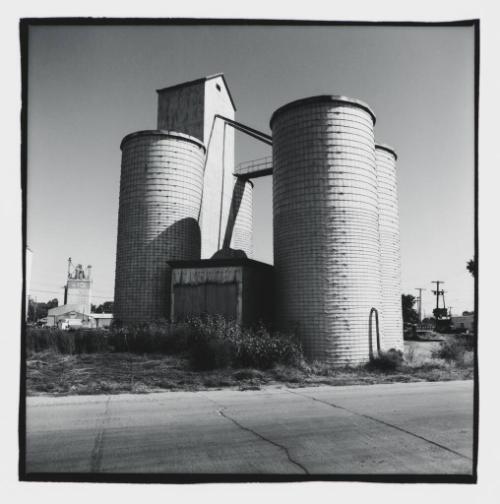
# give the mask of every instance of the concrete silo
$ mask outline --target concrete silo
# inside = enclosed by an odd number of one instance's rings
[[[381,296],[377,179],[375,161],[374,130],[375,117],[369,106],[357,100],[338,96],[322,95],[295,101],[281,107],[272,115],[273,151],[274,255],[276,275],[276,323],[284,330],[294,330],[300,337],[307,356],[334,365],[363,362],[369,359],[369,320],[372,307],[380,311]]]
[[[137,322],[168,317],[170,304],[169,295],[170,271],[166,261],[200,259],[201,241],[198,219],[201,204],[205,155],[205,147],[200,140],[182,133],[160,130],[139,131],[126,136],[121,143],[122,159],[120,189],[114,308],[115,319],[124,322]]]
[[[397,156],[394,150],[386,145],[376,144],[376,162],[379,193],[379,216],[381,263],[382,306],[381,313],[381,344],[383,351],[393,348],[403,351],[403,330],[401,296],[402,292],[401,283],[401,266],[398,206],[396,164]]]
[[[233,193],[223,244],[223,249],[229,249],[245,252],[246,256],[251,258],[253,253],[253,184],[250,180],[238,177],[233,188]]]

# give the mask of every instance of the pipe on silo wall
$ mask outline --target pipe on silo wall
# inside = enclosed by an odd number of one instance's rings
[[[401,263],[399,221],[396,164],[397,156],[394,150],[386,145],[376,144],[375,148],[376,156],[377,177],[379,190],[379,225],[380,233],[382,304],[381,317],[382,350],[388,350],[392,348],[404,351],[401,295],[402,291],[401,284]]]
[[[335,365],[359,363],[369,360],[369,320],[372,307],[380,310],[381,298],[377,176],[375,162],[374,131],[375,115],[365,103],[343,97],[326,95],[295,101],[280,108],[272,115],[273,151],[274,255],[276,278],[276,323],[283,330],[294,330],[300,338],[307,357]]]
[[[198,139],[181,133],[160,130],[138,131],[126,136],[121,143],[122,156],[115,283],[114,318],[124,323],[148,321],[169,317],[170,303],[170,270],[166,261],[200,259],[201,240],[198,219],[201,204],[205,147]]]

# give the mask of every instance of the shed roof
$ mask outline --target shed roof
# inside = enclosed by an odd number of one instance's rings
[[[85,315],[84,305],[78,304],[67,304],[56,307],[48,309],[48,315],[52,316],[56,316],[63,315],[70,312],[75,312],[80,314]]]
[[[251,259],[247,258],[225,258],[223,259],[212,259],[190,260],[184,260],[168,261],[168,264],[173,268],[181,269],[182,268],[207,268],[214,267],[237,266],[242,266],[266,268],[272,268],[273,266],[269,264]]]

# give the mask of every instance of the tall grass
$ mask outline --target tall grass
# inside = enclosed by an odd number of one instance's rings
[[[97,329],[77,329],[68,331],[55,328],[38,328],[28,327],[26,331],[26,349],[28,353],[47,351],[68,355],[91,353],[112,352],[153,353],[175,354],[187,350],[187,334],[191,329],[185,324],[171,324],[164,322],[155,322],[146,324],[117,328],[109,330]]]
[[[262,325],[256,328],[243,328],[234,321],[228,321],[221,317],[194,318],[190,323],[194,331],[190,333],[188,340],[191,364],[196,369],[212,369],[231,366],[267,369],[277,364],[298,365],[303,359],[302,349],[296,337],[276,332],[272,333]]]
[[[139,325],[113,328],[109,330],[98,330],[81,329],[66,331],[58,329],[38,328],[28,327],[26,331],[26,348],[28,355],[45,351],[68,355],[110,352],[128,352],[137,354],[154,353],[172,355],[185,353],[194,369],[203,370],[231,367],[250,367],[264,369],[269,368],[276,364],[295,365],[303,360],[301,346],[294,337],[279,333],[271,333],[263,325],[254,329],[244,328],[233,321],[228,321],[221,317],[208,316],[201,318],[195,318],[182,323],[170,323],[162,321]]]
[[[66,331],[55,328],[51,329],[28,327],[26,331],[26,350],[28,355],[39,352],[48,351],[60,354],[67,354],[69,355],[87,353],[96,353],[108,351],[107,331],[101,330],[89,330],[81,329]]]

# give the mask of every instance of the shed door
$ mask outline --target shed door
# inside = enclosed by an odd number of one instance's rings
[[[238,320],[237,283],[207,283],[196,285],[174,285],[174,308],[173,312],[176,320],[183,320],[189,317],[198,316],[203,314],[218,315],[222,315],[228,320]]]

